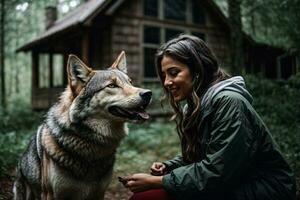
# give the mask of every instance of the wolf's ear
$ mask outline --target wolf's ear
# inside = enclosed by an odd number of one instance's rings
[[[70,54],[72,55],[69,55],[67,67],[68,77],[69,83],[71,86],[73,91],[74,91],[73,89],[74,87],[76,91],[78,88],[78,86],[82,86],[83,84],[87,82],[92,74],[93,70],[85,65],[77,56]]]
[[[110,68],[113,69],[117,69],[125,73],[126,75],[127,73],[127,67],[126,56],[124,51],[122,51],[119,55],[117,59],[115,61]]]

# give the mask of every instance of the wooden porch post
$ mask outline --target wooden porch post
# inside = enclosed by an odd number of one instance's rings
[[[35,89],[39,88],[39,57],[37,52],[33,51],[32,52],[32,91],[33,93]]]
[[[53,88],[53,76],[54,78],[53,73],[53,53],[49,53],[49,80],[50,78],[49,83],[49,88]]]
[[[36,100],[36,96],[37,90],[39,87],[39,56],[38,52],[34,51],[32,51],[32,56],[31,54],[32,60],[32,77],[31,88],[31,100],[32,108],[35,108]]]
[[[89,66],[89,30],[87,27],[85,30],[84,28],[82,39],[82,59],[85,64]]]
[[[63,76],[63,84],[65,87],[68,83],[68,79],[67,68],[68,56],[69,55],[65,54],[63,56],[63,72],[62,70]]]

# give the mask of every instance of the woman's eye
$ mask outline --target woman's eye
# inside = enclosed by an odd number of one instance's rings
[[[106,87],[113,88],[119,87],[117,85],[112,83],[113,84],[106,85],[108,86]]]
[[[173,70],[169,72],[170,76],[176,76],[179,72],[180,71],[174,70]]]

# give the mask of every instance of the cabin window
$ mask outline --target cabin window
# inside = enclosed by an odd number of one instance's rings
[[[183,33],[184,33],[184,31],[173,29],[166,29],[165,32],[165,41],[168,41],[174,38]]]
[[[38,87],[41,88],[46,88],[59,87],[63,86],[64,69],[63,64],[63,56],[58,54],[53,54],[52,57],[52,62],[51,60],[51,56],[48,54],[40,54],[39,56],[39,60],[38,81],[39,79]],[[51,61],[52,63],[52,70],[51,67]]]
[[[50,77],[49,60],[49,55],[47,54],[40,54],[39,57],[39,68],[38,73],[39,71],[38,77],[39,75],[38,81],[39,79],[38,87],[41,88],[49,88],[50,84]]]
[[[186,9],[187,7],[186,2],[188,1],[184,0],[164,0],[164,5],[163,3],[164,10],[164,18],[166,19],[182,21],[186,21]]]
[[[205,36],[205,34],[200,32],[192,32],[192,35],[196,36],[203,40],[204,41],[206,41]]]
[[[205,36],[203,33],[194,31],[186,30],[182,30],[174,28],[168,28],[160,27],[145,25],[143,31],[143,48],[144,70],[144,75],[145,81],[152,81],[157,79],[157,77],[154,60],[156,52],[160,45],[180,35],[180,34],[189,33],[198,37],[204,40],[205,42]]]
[[[144,63],[145,61],[144,76],[147,78],[154,78],[158,77],[156,75],[155,63],[154,62],[156,52],[156,48],[146,48],[148,47],[144,48]]]
[[[158,17],[158,0],[144,0],[144,14],[145,16]]]
[[[155,68],[154,57],[157,49],[161,43],[161,29],[157,27],[149,26],[144,26],[144,37],[143,41],[144,49],[143,48],[144,54],[144,77],[150,79],[156,78],[156,73]]]
[[[53,85],[54,87],[58,87],[63,86],[63,77],[64,71],[63,60],[63,56],[58,54],[54,54],[53,57]]]
[[[205,17],[204,10],[201,4],[203,2],[201,1],[192,1],[192,19],[193,23],[203,25],[205,25]]]
[[[144,29],[144,43],[151,44],[160,44],[160,28],[156,27],[149,26],[145,26]]]
[[[205,25],[205,20],[206,22],[204,9],[202,3],[202,1],[194,0],[144,0],[143,3],[143,12],[145,16],[155,17],[156,18],[168,20],[174,20],[182,22],[186,22],[193,23],[199,25]]]

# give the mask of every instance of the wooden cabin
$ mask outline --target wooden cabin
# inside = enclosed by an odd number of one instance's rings
[[[16,51],[31,52],[32,62],[32,109],[46,109],[57,99],[57,95],[63,90],[67,83],[65,66],[69,54],[77,54],[87,65],[97,69],[107,68],[122,50],[126,52],[128,64],[128,74],[137,83],[157,81],[154,64],[154,55],[158,46],[181,33],[187,33],[195,35],[205,40],[216,54],[224,68],[228,68],[230,51],[230,32],[228,20],[219,9],[212,0],[88,0],[62,19],[56,20],[56,9],[52,7],[47,8],[47,23],[45,32],[30,42],[21,47]],[[250,37],[244,35],[245,71],[256,73],[261,72],[267,77],[276,78],[276,58],[282,54],[283,50],[254,42]]]

